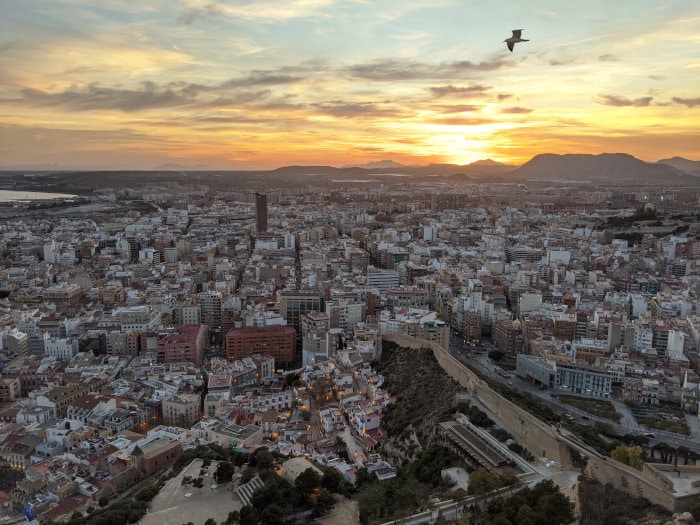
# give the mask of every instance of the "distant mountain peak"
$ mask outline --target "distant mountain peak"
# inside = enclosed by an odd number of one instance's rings
[[[658,182],[659,180],[678,181],[685,175],[680,169],[664,164],[655,164],[647,163],[631,155],[624,153],[580,154],[555,154],[548,153],[537,155],[518,169],[514,170],[510,175],[521,179],[593,181],[592,182],[604,181]]]
[[[342,168],[360,168],[373,169],[396,168],[402,168],[406,166],[396,162],[392,160],[388,160],[374,161],[363,164],[351,164],[342,166]]]
[[[481,159],[483,160],[478,160],[467,165],[472,166],[506,166],[508,165],[491,159]]]
[[[697,177],[700,176],[700,161],[696,161],[690,160],[679,156],[675,156],[668,159],[664,159],[657,161],[657,164],[661,164],[671,166],[682,171],[686,173]]]
[[[184,165],[171,163],[167,163],[160,166],[153,168],[153,171],[210,171],[213,169],[204,165]]]

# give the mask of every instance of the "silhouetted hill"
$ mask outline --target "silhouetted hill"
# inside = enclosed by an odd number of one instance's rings
[[[700,184],[700,177],[693,177],[669,162],[691,168],[700,163],[678,157],[657,163],[646,163],[628,154],[569,154],[565,155],[543,154],[534,157],[524,165],[517,167],[486,159],[465,165],[435,164],[423,166],[407,166],[384,160],[374,167],[348,166],[340,168],[329,166],[286,166],[271,170],[225,171],[187,169],[148,171],[130,171],[126,170],[100,171],[27,172],[11,171],[0,172],[0,185],[4,188],[29,191],[50,191],[68,193],[90,193],[95,189],[107,187],[136,188],[151,183],[167,183],[205,185],[211,189],[223,191],[245,189],[255,191],[278,187],[333,187],[339,184],[398,184],[406,182],[451,182],[468,181],[480,183],[490,183],[538,180],[555,182],[578,181],[589,181],[593,183],[628,183],[633,184],[652,183],[696,186]]]
[[[391,160],[383,160],[381,161],[376,161],[363,164],[349,164],[341,167],[344,168],[356,168],[356,167],[369,169],[380,168],[393,168],[391,169],[402,168],[406,166],[402,164]]]
[[[696,177],[700,177],[700,161],[695,161],[683,158],[683,157],[676,156],[668,159],[663,159],[656,162],[659,164],[665,164],[671,166],[680,170],[688,174]]]
[[[163,164],[163,165],[153,168],[154,171],[212,171],[212,168],[204,165],[192,165],[170,164]]]
[[[664,164],[650,164],[627,154],[616,153],[616,154],[605,153],[600,155],[580,154],[567,154],[563,155],[549,154],[542,154],[536,156],[519,168],[510,173],[511,177],[524,180],[570,180],[600,182],[616,182],[627,181],[639,183],[674,183],[681,184],[695,182],[692,178],[677,168]]]

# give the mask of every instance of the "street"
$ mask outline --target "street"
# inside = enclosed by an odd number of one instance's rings
[[[358,441],[351,429],[350,425],[348,423],[343,431],[339,434],[346,444],[349,457],[351,461],[354,461],[357,467],[363,467],[366,459],[362,445]]]
[[[346,444],[348,454],[350,461],[355,463],[358,467],[362,467],[366,459],[362,445],[358,440],[351,428],[350,422],[346,421],[344,426],[344,430],[335,434],[340,437]],[[316,441],[322,437],[320,425],[319,412],[320,408],[314,396],[312,394],[309,398],[310,402],[309,411],[310,415],[309,422],[312,442]],[[324,437],[333,437],[332,433]]]
[[[540,390],[537,386],[517,377],[513,372],[510,378],[504,378],[494,372],[494,367],[499,365],[488,357],[488,352],[496,348],[490,343],[485,342],[474,347],[466,345],[462,339],[451,331],[449,347],[449,352],[459,360],[476,368],[490,379],[498,381],[511,388],[527,392],[537,397],[540,402],[551,409],[557,414],[562,415],[569,413],[575,422],[592,425],[595,421],[610,425],[619,435],[632,434],[638,435],[654,434],[656,438],[649,438],[649,445],[653,446],[662,442],[675,448],[682,446],[700,454],[700,424],[695,417],[686,418],[692,433],[688,436],[639,425],[630,409],[620,401],[611,400],[616,409],[622,416],[620,422],[616,422],[596,416],[587,412],[561,402],[556,397],[552,397],[552,390]]]

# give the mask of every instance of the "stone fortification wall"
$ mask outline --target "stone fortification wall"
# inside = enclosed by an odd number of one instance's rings
[[[672,465],[653,465],[644,464],[642,472],[612,459],[596,455],[589,457],[586,469],[587,473],[591,475],[603,484],[609,483],[616,488],[623,491],[632,496],[643,497],[651,502],[662,506],[676,513],[690,511],[692,506],[698,501],[698,494],[673,495],[673,484],[660,474],[661,470],[674,470]],[[679,470],[700,471],[697,467],[684,467],[678,466]]]
[[[558,462],[565,468],[572,468],[571,452],[572,448],[588,457],[587,473],[593,476],[602,483],[608,483],[632,496],[643,497],[674,512],[688,511],[698,498],[697,492],[687,495],[673,495],[670,481],[662,476],[659,471],[674,467],[667,465],[645,465],[643,473],[612,459],[581,447],[559,434],[555,428],[541,421],[518,406],[499,395],[462,363],[443,348],[436,343],[401,334],[384,335],[385,340],[391,341],[405,348],[430,348],[443,370],[497,417],[520,444],[527,448],[535,457],[544,457]]]
[[[389,340],[403,347],[412,348],[430,348],[443,370],[497,417],[514,437],[515,440],[537,457],[544,457],[558,462],[565,468],[570,468],[572,464],[571,456],[569,447],[557,438],[556,429],[543,422],[492,390],[486,383],[454,357],[447,352],[438,344],[402,334],[385,335],[383,340]]]

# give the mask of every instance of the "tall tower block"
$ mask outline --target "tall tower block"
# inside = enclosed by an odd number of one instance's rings
[[[256,215],[256,228],[258,234],[267,232],[267,195],[259,193],[255,193]]]

